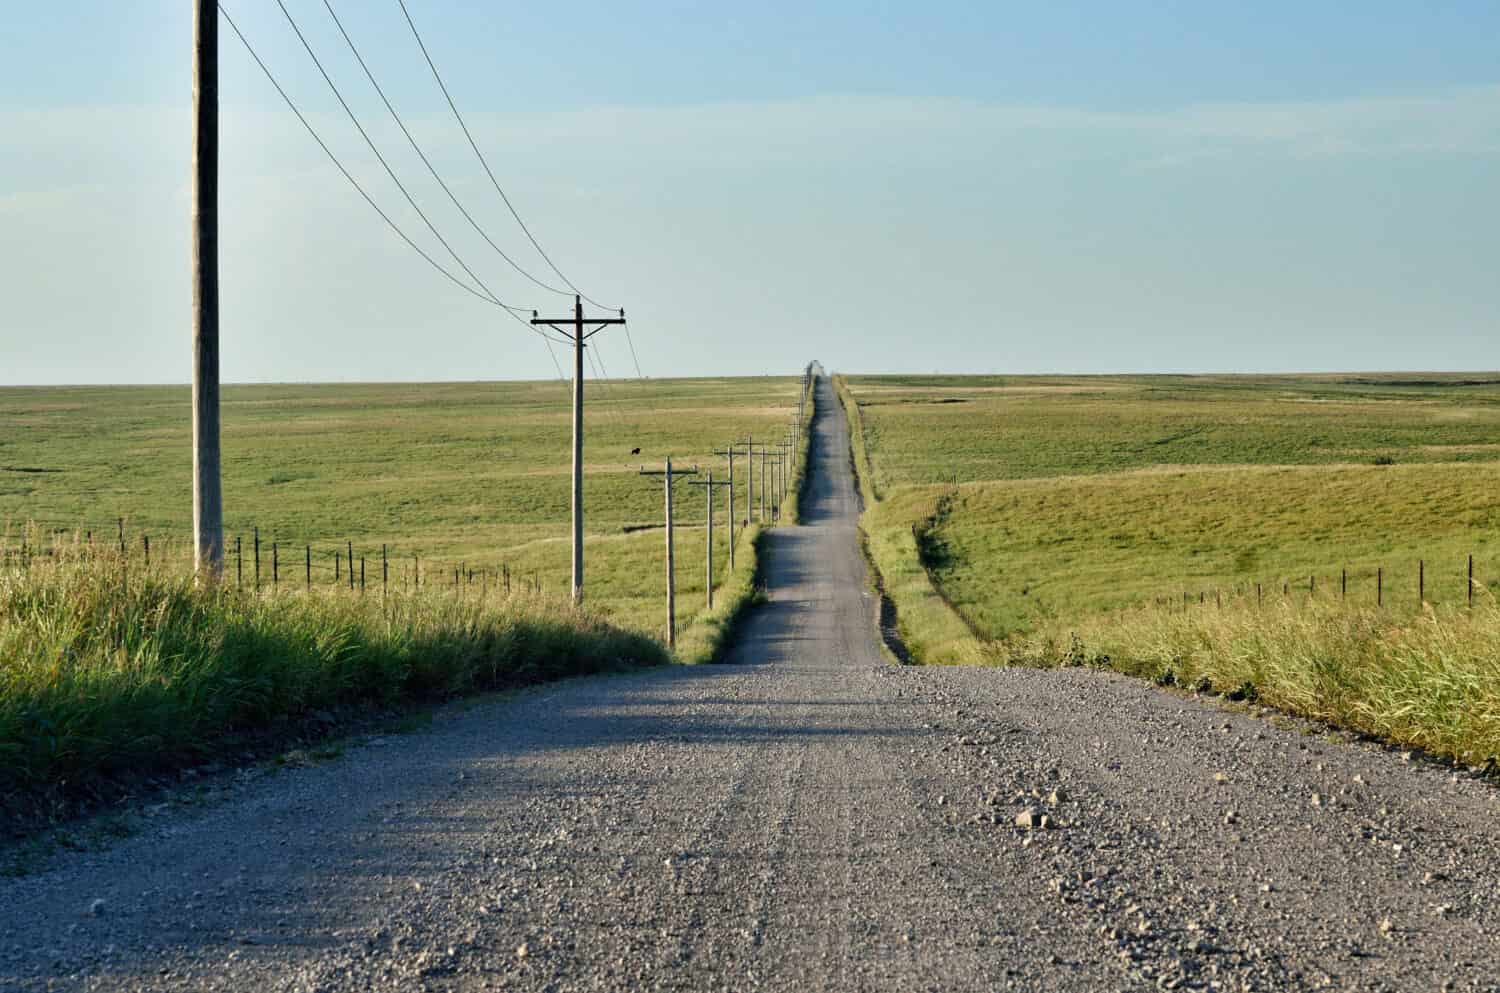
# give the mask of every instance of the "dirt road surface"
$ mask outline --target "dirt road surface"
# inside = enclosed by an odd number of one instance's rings
[[[1500,803],[1495,790],[1462,774],[1371,746],[1340,744],[1101,673],[897,668],[879,650],[860,553],[843,415],[821,382],[807,525],[772,532],[766,553],[770,602],[749,618],[730,664],[581,679],[441,713],[429,732],[373,740],[330,762],[259,778],[200,810],[166,812],[104,854],[64,854],[39,874],[0,882],[0,989],[327,990],[1137,990],[1500,990]],[[1027,809],[1049,827],[1017,827]]]

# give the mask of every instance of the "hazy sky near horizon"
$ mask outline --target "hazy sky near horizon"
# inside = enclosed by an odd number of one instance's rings
[[[792,372],[810,357],[847,371],[1082,372],[1497,369],[1500,337],[1500,3],[1474,2],[967,2],[638,3],[580,0],[535,4],[407,0],[413,16],[502,184],[553,259],[592,297],[627,309],[643,372],[652,376]],[[191,5],[183,0],[81,0],[66,7],[0,2],[0,383],[183,382],[190,377],[188,235]],[[227,382],[554,377],[545,346],[513,320],[446,283],[394,236],[322,155],[224,26],[222,47],[222,373]],[[489,234],[528,268],[550,278],[468,151],[393,0],[341,0],[334,7],[421,144]],[[455,211],[405,144],[317,0],[286,2],[402,179],[461,256],[507,302],[560,314],[570,303],[515,276]],[[436,258],[443,253],[366,150],[271,0],[226,0],[226,7],[321,133],[382,206]],[[612,330],[597,339],[612,376],[634,373],[624,338]]]

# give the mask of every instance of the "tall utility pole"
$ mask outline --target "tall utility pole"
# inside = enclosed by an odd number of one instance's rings
[[[706,481],[693,481],[688,485],[705,487],[707,497],[706,522],[706,572],[707,608],[712,611],[714,582],[713,555],[714,491],[715,487],[728,487],[732,498],[732,482],[715,482],[711,470],[707,475]]]
[[[219,404],[219,297],[218,274],[218,12],[216,0],[196,0],[194,8],[194,87],[193,202],[191,220],[191,261],[193,285],[193,365],[192,396],[193,482],[192,503],[195,574],[214,583],[222,578],[223,544]]]
[[[729,565],[732,572],[735,562],[735,512],[733,478],[734,458],[737,453],[736,446],[732,444],[722,451],[716,451],[712,454],[724,456],[728,459],[728,480],[727,484],[728,506],[729,543],[728,547]]]
[[[571,502],[572,537],[572,602],[581,605],[583,593],[583,500],[582,496],[583,406],[583,370],[586,341],[607,326],[626,324],[624,310],[620,309],[618,318],[584,318],[581,296],[575,295],[575,309],[572,318],[540,318],[534,310],[530,324],[547,326],[567,337],[574,344],[574,360],[572,426],[572,479]]]
[[[674,553],[672,484],[677,477],[696,475],[698,470],[673,470],[670,456],[665,460],[665,470],[639,470],[642,476],[660,476],[664,477],[666,536],[667,623],[667,637],[669,650],[675,650],[675,562]]]

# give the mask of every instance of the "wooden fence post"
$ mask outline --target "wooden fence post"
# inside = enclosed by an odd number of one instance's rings
[[[388,567],[387,546],[383,542],[381,547],[382,555],[382,594],[383,596],[388,592],[389,578]]]
[[[1342,600],[1346,599],[1347,589],[1347,568],[1341,568],[1340,596]]]
[[[311,585],[311,564],[310,543],[305,546],[305,580],[306,590],[310,593]]]
[[[1468,606],[1472,608],[1473,602],[1474,581],[1473,580],[1473,557],[1471,553],[1468,557],[1467,580],[1467,598]]]
[[[366,560],[365,556],[361,556],[360,561],[359,586],[359,593],[364,594],[366,584],[365,565]]]
[[[279,585],[279,561],[278,542],[273,541],[272,547],[273,557],[273,591],[277,589]]]
[[[237,588],[242,588],[242,537],[237,534],[236,539],[235,553],[236,555],[236,582]]]
[[[258,526],[253,528],[253,548],[254,570],[254,587],[257,594],[260,589],[260,541],[258,531]]]
[[[352,551],[352,540],[347,542],[347,560],[349,567],[349,587],[352,593],[355,587],[354,562]]]
[[[148,534],[143,534],[143,549],[145,564],[148,569],[150,566],[150,543]]]
[[[1383,567],[1377,567],[1377,606],[1383,606]]]

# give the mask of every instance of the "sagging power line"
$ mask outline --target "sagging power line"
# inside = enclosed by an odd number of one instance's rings
[[[493,187],[522,231],[541,257],[558,277],[578,296],[601,310],[613,310],[618,309],[603,305],[586,294],[574,284],[552,260],[534,236],[499,183],[485,156],[479,147],[458,109],[407,8],[405,0],[398,0],[404,16],[433,76],[462,132],[481,164]]]
[[[516,272],[541,288],[563,296],[571,295],[571,291],[553,286],[539,279],[523,267],[502,249],[459,200],[412,134],[370,69],[363,56],[336,13],[330,0],[324,0],[324,5],[338,30],[377,94],[415,153],[454,206],[481,238]]]

